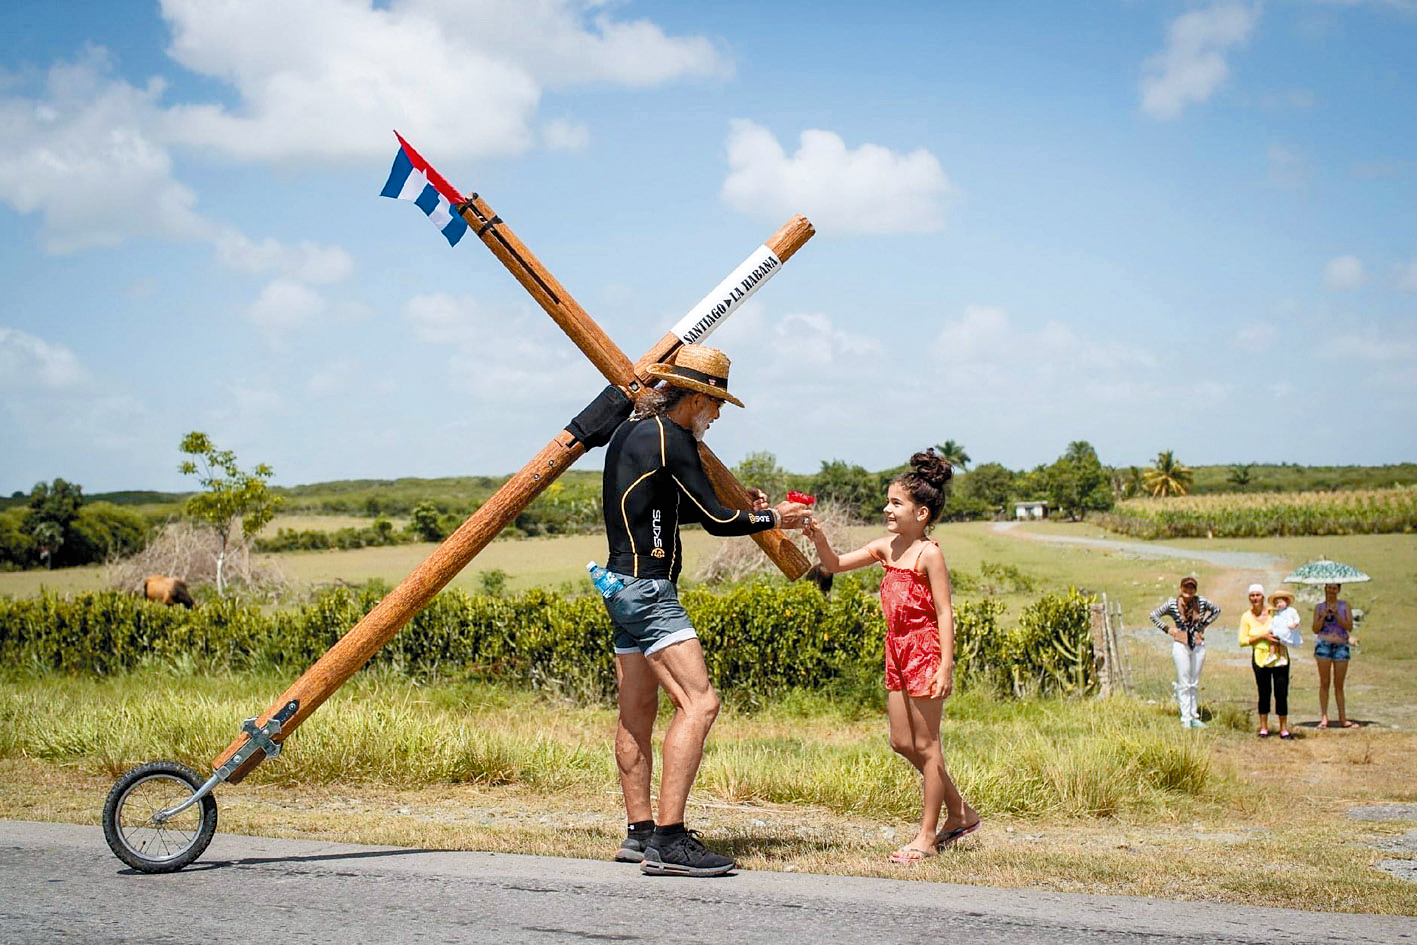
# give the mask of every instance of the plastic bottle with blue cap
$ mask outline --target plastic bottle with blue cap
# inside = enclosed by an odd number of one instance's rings
[[[588,562],[586,567],[597,590],[603,598],[608,599],[612,597],[624,587],[623,582],[613,573],[593,562]]]

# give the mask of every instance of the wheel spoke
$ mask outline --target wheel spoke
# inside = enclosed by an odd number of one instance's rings
[[[142,857],[161,861],[174,858],[190,847],[199,834],[202,817],[201,804],[194,805],[165,823],[157,823],[154,819],[159,812],[181,803],[194,792],[190,785],[174,776],[158,774],[144,779],[132,785],[123,802],[119,834],[125,846]]]

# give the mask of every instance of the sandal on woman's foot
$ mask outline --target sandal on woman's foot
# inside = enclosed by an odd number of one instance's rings
[[[1351,720],[1344,720],[1339,723],[1339,728],[1356,728],[1360,727],[1359,723]]]
[[[1292,739],[1294,737],[1290,731],[1286,729],[1282,729],[1279,733],[1279,737],[1282,739]]]
[[[1258,730],[1257,736],[1261,738],[1266,738],[1270,736],[1270,731],[1266,728],[1262,728]]]
[[[1316,728],[1321,729],[1326,729],[1330,727],[1330,723],[1328,719],[1322,719],[1316,726]]]
[[[982,824],[982,820],[977,820],[972,824],[962,827],[943,830],[937,834],[935,847],[935,851],[940,851],[950,846],[959,840],[979,830]]]
[[[906,845],[895,851],[889,857],[891,862],[903,865],[914,865],[926,859],[936,855],[934,850],[925,850],[910,845]]]

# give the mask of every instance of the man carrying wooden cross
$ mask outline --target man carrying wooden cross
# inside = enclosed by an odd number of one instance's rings
[[[709,851],[684,824],[685,807],[720,700],[709,679],[702,647],[674,586],[683,564],[678,524],[697,520],[713,536],[742,536],[776,527],[802,527],[809,513],[805,504],[784,501],[769,509],[767,495],[753,489],[753,510],[728,509],[718,500],[701,463],[698,444],[726,401],[743,406],[727,389],[729,359],[716,349],[688,344],[678,351],[672,364],[653,364],[647,371],[666,384],[611,436],[605,459],[603,503],[609,549],[607,567],[624,586],[604,602],[614,624],[619,713],[614,749],[630,828],[615,860],[640,863],[644,874],[714,876],[734,869],[734,859]],[[657,826],[651,806],[652,736],[661,685],[676,708],[664,738]]]

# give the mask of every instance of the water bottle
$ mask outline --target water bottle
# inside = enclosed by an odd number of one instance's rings
[[[611,572],[592,561],[587,564],[587,569],[596,588],[603,598],[609,599],[624,587],[623,583]]]

